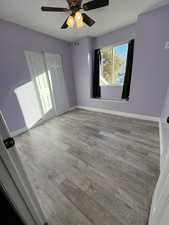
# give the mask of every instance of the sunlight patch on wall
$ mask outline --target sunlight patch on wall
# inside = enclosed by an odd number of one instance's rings
[[[39,119],[40,121],[42,117],[42,113],[41,108],[38,101],[36,92],[32,81],[29,82],[15,89],[15,93],[23,115],[25,122],[25,124],[27,128],[31,128],[33,126],[38,123]]]
[[[51,93],[50,95],[49,85],[47,79],[47,75],[45,71],[43,74],[42,72],[42,74],[35,77],[35,81],[37,89],[38,94],[39,96],[43,111],[44,114],[48,112],[48,111],[52,109],[53,105],[52,107]]]

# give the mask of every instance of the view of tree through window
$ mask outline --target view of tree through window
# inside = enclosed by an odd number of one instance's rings
[[[128,51],[128,43],[127,43],[116,46],[101,48],[101,57],[100,76],[100,84],[101,86],[110,85],[123,85],[125,76],[126,68],[127,57]]]

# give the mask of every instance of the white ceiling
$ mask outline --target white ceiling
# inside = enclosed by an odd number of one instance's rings
[[[91,28],[86,26],[80,29],[74,28],[70,28],[66,30],[61,30],[60,27],[64,22],[68,14],[66,13],[41,12],[40,8],[42,5],[47,6],[63,7],[67,7],[67,3],[66,0],[0,0],[0,18],[9,21],[19,24],[37,31],[48,34],[54,37],[70,41],[76,40],[87,36],[96,37],[124,26],[133,23],[137,21],[137,16],[143,12],[147,11],[165,4],[169,3],[169,0],[162,1],[160,0],[109,0],[111,4],[107,7],[87,12],[87,14],[96,20],[96,24]],[[83,2],[87,2],[91,0],[83,0]]]

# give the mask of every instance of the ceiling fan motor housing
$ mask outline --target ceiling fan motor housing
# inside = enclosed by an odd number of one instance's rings
[[[75,0],[68,0],[68,2],[71,8],[72,7],[79,6],[80,5],[79,1]]]
[[[72,10],[72,15],[76,15],[74,14],[79,11],[81,8],[81,1],[75,0],[70,0],[68,1],[70,8],[71,12]]]

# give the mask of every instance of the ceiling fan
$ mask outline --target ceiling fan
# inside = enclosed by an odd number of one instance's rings
[[[46,6],[41,7],[41,10],[47,12],[70,12],[70,14],[64,23],[61,27],[61,29],[65,29],[69,27],[73,27],[75,23],[78,28],[83,27],[84,23],[88,25],[90,27],[94,25],[95,23],[95,21],[85,13],[81,13],[80,10],[88,11],[91,10],[103,7],[109,5],[109,0],[94,0],[86,3],[82,5],[82,1],[84,0],[65,0],[68,2],[69,8],[64,8],[48,7],[44,7]]]

